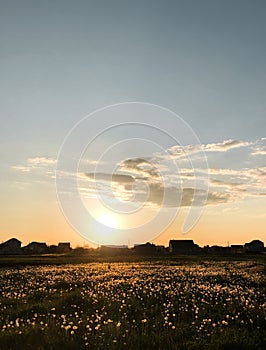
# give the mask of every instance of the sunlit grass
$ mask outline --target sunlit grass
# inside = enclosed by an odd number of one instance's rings
[[[214,349],[263,349],[265,345],[266,308],[265,295],[265,277],[262,264],[247,262],[208,262],[200,264],[173,265],[150,263],[113,263],[109,266],[103,263],[76,265],[51,266],[2,269],[0,279],[1,293],[0,306],[2,311],[0,317],[0,349],[7,349],[98,349],[197,349],[201,348]]]

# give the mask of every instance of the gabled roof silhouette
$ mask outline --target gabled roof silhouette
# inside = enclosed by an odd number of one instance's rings
[[[263,245],[265,244],[260,240],[252,240],[251,242],[247,243],[245,243],[245,246],[256,244]]]
[[[174,248],[182,248],[191,247],[195,247],[196,245],[193,240],[170,240],[169,242],[169,246],[170,245]]]
[[[19,241],[19,240],[15,238],[12,238],[0,244],[0,246],[3,246],[1,247],[16,243],[17,244],[21,245],[21,241]]]

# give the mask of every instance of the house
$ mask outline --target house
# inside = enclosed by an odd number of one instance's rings
[[[0,255],[13,255],[21,254],[21,241],[15,238],[12,238],[7,241],[1,244],[0,245]]]
[[[57,254],[58,246],[56,245],[50,245],[48,248],[48,253],[53,254]]]
[[[200,249],[198,245],[193,242],[195,241],[191,240],[170,240],[169,243],[169,252],[174,254],[178,253],[179,254],[188,254],[197,252]]]
[[[166,246],[160,245],[156,245],[156,251],[159,253],[164,253],[164,254],[168,252],[168,250],[164,247]]]
[[[244,253],[244,247],[243,245],[239,245],[235,244],[237,245],[232,245],[230,246],[231,250],[231,253],[235,254],[239,254]]]
[[[262,241],[258,240],[254,240],[249,243],[245,243],[244,247],[246,252],[259,253],[264,251],[264,243]]]
[[[31,242],[26,246],[22,248],[24,254],[43,254],[48,253],[48,248],[46,244],[47,243],[37,242]]]
[[[57,249],[57,252],[60,253],[67,253],[71,252],[72,249],[70,245],[70,242],[59,242]]]
[[[156,245],[149,242],[148,242],[144,244],[134,244],[134,252],[136,252],[138,254],[153,254],[157,252],[157,250]]]

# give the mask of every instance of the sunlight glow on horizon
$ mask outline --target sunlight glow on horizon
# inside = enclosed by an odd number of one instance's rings
[[[107,214],[102,214],[97,217],[97,221],[98,221],[104,225],[112,228],[117,228],[118,224],[116,220],[113,215]]]

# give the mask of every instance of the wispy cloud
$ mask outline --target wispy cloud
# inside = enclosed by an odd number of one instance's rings
[[[230,139],[219,143],[212,143],[204,145],[203,146],[203,150],[206,152],[226,152],[233,149],[238,148],[250,146],[253,143],[246,141],[234,140]]]
[[[254,143],[247,141],[237,140],[227,139],[229,140],[225,140],[222,142],[213,143],[198,145],[183,145],[185,146],[177,145],[173,146],[167,150],[169,155],[174,158],[182,158],[191,156],[203,151],[206,153],[210,152],[214,153],[216,152],[220,153],[223,152],[227,152],[233,149],[251,146]]]
[[[30,172],[31,168],[32,167],[19,165],[15,165],[10,168],[24,172]]]
[[[55,165],[57,161],[58,160],[52,159],[54,158],[40,157],[36,157],[34,158],[28,158],[27,163],[33,166],[48,166]]]
[[[110,181],[120,183],[124,183],[128,184],[134,182],[135,180],[135,178],[134,177],[130,175],[118,174],[96,173],[85,173],[85,175],[89,178],[87,179],[98,181]]]
[[[261,139],[256,141],[253,146],[252,149],[253,149],[251,154],[256,156],[265,155],[266,155],[266,138],[261,138]]]
[[[55,172],[54,167],[58,161],[53,158],[49,157],[36,157],[32,158],[28,158],[25,162],[24,164],[20,164],[11,166],[11,170],[19,171],[23,173],[28,174],[27,176],[29,176],[31,181],[31,184],[36,183],[34,184],[39,183],[42,181],[41,183],[45,184],[50,183],[50,180],[55,178]]]
[[[37,169],[45,167],[53,167],[57,162],[58,161],[53,158],[47,157],[36,157],[32,158],[28,158],[25,165],[14,165],[10,168],[24,172],[29,172],[35,169]]]
[[[225,140],[221,142],[198,145],[173,146],[163,153],[156,153],[148,157],[128,159],[117,164],[111,164],[117,169],[115,173],[103,172],[96,172],[97,161],[91,159],[85,162],[77,174],[59,173],[64,179],[69,177],[78,179],[80,193],[88,198],[96,198],[99,194],[124,201],[142,202],[145,198],[145,205],[153,207],[158,206],[172,207],[177,206],[189,206],[195,198],[195,190],[199,198],[207,198],[206,186],[197,188],[195,180],[205,181],[208,179],[209,190],[206,205],[217,205],[223,203],[235,202],[251,196],[266,196],[266,168],[263,155],[266,154],[266,138],[254,141]],[[26,173],[37,170],[49,178],[54,177],[53,168],[56,163],[56,159],[49,157],[28,158],[25,164],[12,165],[12,169]],[[191,158],[196,159],[201,150],[206,152],[209,162],[209,169],[192,168]],[[247,166],[241,168],[241,161],[237,161],[245,154]],[[175,167],[169,167],[169,163],[174,163]],[[195,162],[196,166],[201,162]],[[91,169],[92,164],[95,168]]]

